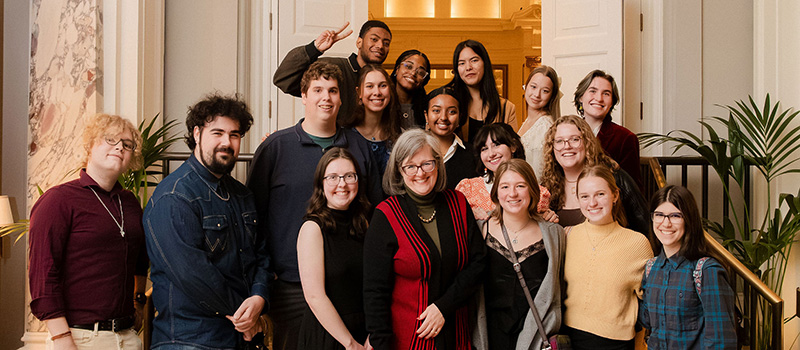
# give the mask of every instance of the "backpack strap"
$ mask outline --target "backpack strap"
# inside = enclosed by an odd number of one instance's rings
[[[646,263],[645,270],[645,276],[646,278],[649,277],[650,272],[654,264],[657,257],[652,257],[654,258],[650,258]]]
[[[701,293],[702,268],[704,264],[709,258],[710,257],[705,257],[701,258],[697,261],[696,266],[693,272],[694,282],[695,288],[698,295],[698,297]]]

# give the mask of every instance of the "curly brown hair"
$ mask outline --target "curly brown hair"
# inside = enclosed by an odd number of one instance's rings
[[[548,188],[551,194],[550,208],[555,211],[563,208],[566,198],[564,187],[566,181],[563,168],[555,159],[553,143],[556,131],[559,125],[564,124],[571,124],[576,126],[579,130],[582,136],[585,152],[584,167],[589,167],[597,165],[604,165],[609,168],[612,172],[616,172],[619,168],[618,163],[605,154],[599,141],[593,133],[590,127],[581,117],[574,115],[566,115],[557,119],[546,133],[543,152],[544,162],[544,168],[541,182],[544,187]]]

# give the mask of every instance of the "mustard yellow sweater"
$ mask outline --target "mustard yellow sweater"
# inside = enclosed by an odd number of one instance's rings
[[[587,221],[574,227],[568,235],[564,269],[564,279],[566,283],[566,292],[564,322],[567,326],[607,338],[619,340],[631,340],[635,334],[634,326],[637,318],[638,306],[637,298],[641,297],[642,293],[640,285],[646,261],[654,255],[646,237],[640,233],[624,228],[615,222],[604,225],[594,225]]]

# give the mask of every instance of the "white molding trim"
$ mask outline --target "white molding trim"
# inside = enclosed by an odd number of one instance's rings
[[[103,112],[117,114],[132,120],[135,124],[151,118],[163,109],[164,0],[117,1],[111,0],[103,0],[103,12],[104,22],[102,42],[103,50]]]
[[[664,67],[664,5],[660,2],[642,1],[642,13],[645,25],[642,37],[643,41],[642,50],[642,101],[644,105],[643,113],[646,117],[642,121],[641,127],[643,131],[664,133],[664,98],[663,94],[665,90]],[[642,155],[663,155],[663,146],[654,146],[642,151]]]
[[[25,345],[18,350],[44,350],[46,340],[50,334],[47,332],[34,332],[28,331],[23,334],[21,340]]]

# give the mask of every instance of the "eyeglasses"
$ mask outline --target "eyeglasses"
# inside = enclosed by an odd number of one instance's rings
[[[351,172],[343,175],[333,174],[326,175],[323,179],[324,179],[327,185],[334,186],[338,185],[342,179],[343,179],[346,184],[352,184],[358,182],[358,177],[356,173]]]
[[[114,146],[122,142],[122,148],[126,151],[133,152],[136,148],[136,143],[131,140],[119,138],[109,135],[104,135],[104,139],[109,145]]]
[[[415,72],[415,74],[420,80],[424,80],[429,74],[425,69],[420,66],[421,67],[416,67],[410,62],[407,61],[400,64],[407,70]]]
[[[678,212],[674,213],[667,214],[660,212],[656,211],[652,213],[652,219],[654,224],[659,224],[663,223],[666,218],[670,223],[674,225],[681,224],[683,223],[683,218],[682,214]]]
[[[555,139],[553,145],[555,150],[559,151],[565,148],[568,142],[571,147],[576,148],[581,145],[582,141],[582,137],[578,136],[574,136],[568,139]]]
[[[418,169],[422,169],[423,172],[426,173],[432,172],[435,168],[436,164],[434,160],[428,160],[419,165],[412,165],[414,164],[409,165],[401,166],[401,168],[405,175],[410,176],[415,175],[418,171]]]

